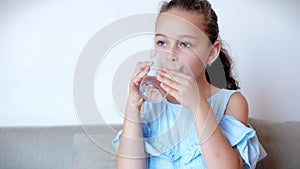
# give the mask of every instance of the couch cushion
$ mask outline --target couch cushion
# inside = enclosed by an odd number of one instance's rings
[[[47,127],[0,127],[0,168],[3,169],[68,169],[71,167],[72,153],[73,153],[72,140],[74,133],[81,131],[80,127],[74,126],[51,127],[45,126]]]
[[[102,129],[106,128],[102,126],[97,126],[93,128],[95,132],[87,134],[88,133],[79,133],[74,135],[73,140],[74,152],[72,158],[72,169],[116,169],[115,161],[115,157],[116,151],[112,145],[112,141],[116,134],[115,132],[109,132]],[[117,127],[120,128],[121,126]]]
[[[268,168],[277,169],[292,169],[299,168],[300,150],[300,122],[274,122],[265,120],[250,118],[249,122],[253,127],[256,131],[259,139],[262,145],[265,149],[268,154],[268,156],[260,162],[258,164],[257,169],[270,169]]]

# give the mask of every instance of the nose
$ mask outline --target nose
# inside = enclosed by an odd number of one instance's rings
[[[168,53],[168,59],[170,62],[174,62],[178,61],[178,57],[174,54],[170,53],[169,55]]]
[[[170,51],[167,53],[167,57],[168,61],[173,62],[174,62],[178,61],[178,57],[174,51]]]
[[[161,60],[163,60],[161,64],[162,64],[162,67],[173,70],[178,70],[178,72],[181,67],[182,67],[182,63],[178,55],[175,54],[177,53],[173,53],[169,51],[165,54],[167,55]]]

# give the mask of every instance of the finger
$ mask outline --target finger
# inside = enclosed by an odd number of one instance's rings
[[[188,79],[190,76],[178,71],[173,70],[169,69],[162,69],[162,71],[172,75],[172,76],[176,77],[180,77],[184,79]]]
[[[163,88],[162,89],[166,91],[166,93],[167,93],[174,97],[177,101],[181,102],[181,93],[177,90],[171,87],[164,83],[162,83],[159,85]]]
[[[138,62],[136,66],[135,72],[139,72],[146,68],[147,67],[148,67],[152,66],[154,62],[152,61],[147,61],[145,62]]]
[[[145,69],[145,68],[150,67],[154,64],[153,63],[152,61],[147,61],[149,62],[138,62],[136,66],[135,70],[132,76],[133,79],[135,76],[137,76],[137,74]]]
[[[137,72],[137,73],[132,79],[131,81],[135,83],[136,84],[140,83],[143,78],[144,77],[145,77],[150,70],[150,67],[147,67],[142,70],[143,71]]]
[[[172,72],[166,72],[165,70],[161,70],[158,72],[158,76],[162,77],[163,79],[160,80],[173,81],[175,81],[170,83],[172,83],[176,82],[176,83],[181,85],[186,83],[183,82],[187,81],[186,77],[181,76],[174,72],[170,73]],[[174,87],[176,86],[171,85]]]
[[[174,79],[174,77],[169,76],[171,75],[166,74],[166,76],[162,75],[158,75],[157,78],[157,80],[161,82],[162,83],[163,83],[172,88],[178,90],[180,90],[180,85],[181,85],[178,81]]]
[[[131,84],[131,88],[135,89],[133,90],[138,90],[139,86],[139,84],[135,82],[132,81]]]
[[[179,84],[183,86],[193,86],[197,85],[196,79],[194,77],[187,75],[183,73],[172,70],[167,70],[163,69],[163,70],[158,73],[158,74],[166,77],[170,79],[170,78],[174,80]]]

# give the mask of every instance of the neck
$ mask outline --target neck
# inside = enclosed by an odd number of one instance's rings
[[[207,99],[211,97],[218,91],[219,91],[219,88],[215,87],[208,82],[206,78],[205,73],[201,74],[197,80],[198,89],[200,97],[201,97],[207,100]]]

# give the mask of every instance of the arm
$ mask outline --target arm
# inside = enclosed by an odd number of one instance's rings
[[[198,87],[195,83],[194,79],[190,76],[177,72],[170,70],[164,70],[159,72],[158,80],[160,80],[162,88],[170,94],[175,97],[177,101],[178,101],[192,112],[195,120],[195,124],[197,131],[198,136],[204,158],[209,169],[243,169],[243,162],[239,154],[236,149],[231,147],[222,132],[215,117],[212,109],[206,99],[200,94]],[[235,94],[231,96],[227,109],[225,113],[229,114],[236,117],[240,121],[245,124],[247,123],[248,113],[248,109],[247,102],[241,94]]]
[[[225,168],[232,169],[243,169],[243,161],[240,156],[236,148],[231,147],[227,141],[220,128],[214,116],[208,116],[209,113],[213,113],[211,108],[207,101],[202,99],[199,105],[200,108],[198,113],[194,115],[196,119],[195,121],[198,134],[200,141],[204,139],[201,137],[203,129],[208,131],[203,132],[212,132],[212,135],[209,135],[209,139],[201,145],[202,151],[208,168],[212,169],[216,168],[216,169],[220,168],[227,169]],[[235,93],[237,94],[232,95],[228,104],[225,114],[229,114],[235,117],[239,120],[246,125],[248,117],[248,107],[246,99],[239,93]],[[209,129],[211,128],[206,128],[203,124],[211,126],[215,126],[214,130]],[[205,124],[206,117],[213,117],[208,119],[209,121]]]
[[[127,169],[137,168],[141,169],[146,168],[146,155],[145,157],[143,138],[142,134],[141,123],[137,122],[139,121],[139,113],[138,111],[133,109],[129,106],[127,106],[127,109],[123,126],[123,131],[120,143],[116,160],[118,169],[122,169],[129,168]]]
[[[144,149],[143,137],[142,130],[142,124],[140,120],[140,113],[143,112],[143,105],[144,101],[142,97],[140,96],[139,91],[139,85],[142,79],[149,71],[150,67],[153,63],[151,62],[139,62],[136,67],[135,73],[131,81],[129,95],[127,103],[124,121],[123,125],[123,129],[122,136],[120,142],[116,159],[117,169],[130,169],[135,168],[142,169],[146,168],[146,157]]]

